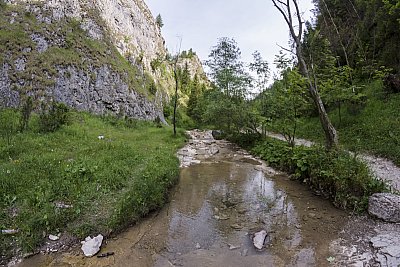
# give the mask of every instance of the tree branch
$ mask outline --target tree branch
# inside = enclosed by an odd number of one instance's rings
[[[297,54],[291,50],[286,48],[282,46],[277,43],[276,44],[277,46],[281,48],[281,49],[295,55]]]

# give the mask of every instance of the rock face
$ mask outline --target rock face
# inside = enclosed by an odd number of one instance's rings
[[[5,0],[7,6],[0,11],[0,107],[17,107],[29,96],[40,102],[53,100],[64,103],[73,108],[98,114],[117,114],[144,120],[164,119],[162,109],[163,102],[167,101],[173,86],[173,71],[166,59],[167,52],[161,32],[144,0]],[[203,72],[200,61],[198,59],[189,61],[190,70]],[[161,61],[162,67],[158,66]]]
[[[388,193],[379,193],[371,196],[369,200],[369,205],[368,212],[372,215],[377,217],[387,222],[400,223],[400,196]]]
[[[140,119],[153,120],[157,117],[163,118],[163,114],[155,104],[147,100],[144,96],[129,88],[118,73],[113,72],[108,66],[103,66],[99,68],[91,68],[91,75],[95,75],[96,80],[91,80],[90,75],[74,67],[69,67],[66,69],[59,69],[59,75],[52,89],[55,100],[65,103],[69,106],[78,110],[87,111],[98,114],[103,114],[105,110],[117,114],[123,114],[129,117],[134,117]]]

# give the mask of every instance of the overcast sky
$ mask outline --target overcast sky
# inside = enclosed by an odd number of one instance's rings
[[[218,38],[223,37],[235,38],[242,52],[242,60],[249,63],[252,59],[252,53],[256,50],[260,51],[262,56],[271,64],[273,64],[274,58],[280,49],[277,44],[288,48],[289,33],[288,29],[281,15],[273,6],[271,0],[250,0],[246,1],[242,0],[145,0],[154,15],[161,14],[164,24],[162,31],[168,49],[173,55],[178,50],[179,42],[179,35],[182,39],[182,50],[187,50],[191,47],[196,52],[202,61],[207,59],[212,47],[217,44]],[[309,11],[314,8],[310,0],[300,0],[301,9],[304,13],[304,18],[310,19],[312,13]]]

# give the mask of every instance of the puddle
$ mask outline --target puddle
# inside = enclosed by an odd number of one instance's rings
[[[140,223],[113,239],[107,240],[100,253],[115,252],[109,258],[84,258],[77,246],[62,254],[38,255],[24,261],[17,266],[138,266],[306,266],[328,266],[329,246],[332,241],[338,238],[340,231],[348,220],[346,213],[337,209],[328,201],[313,195],[306,186],[289,180],[286,175],[269,175],[260,167],[261,163],[243,151],[231,147],[226,142],[219,146],[219,152],[211,157],[202,157],[203,162],[181,170],[179,185],[174,189],[171,202],[160,211],[151,215]],[[256,250],[252,243],[252,234],[264,229],[267,233],[265,248],[260,251]]]

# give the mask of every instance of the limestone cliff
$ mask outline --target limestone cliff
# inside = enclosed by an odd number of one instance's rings
[[[143,0],[0,0],[0,107],[17,107],[28,96],[32,96],[37,102],[52,100],[63,102],[74,108],[99,114],[112,113],[122,113],[128,116],[143,119],[152,120],[158,117],[163,118],[162,103],[168,96],[173,87],[172,69],[167,59],[167,53],[161,33],[150,11]]]

